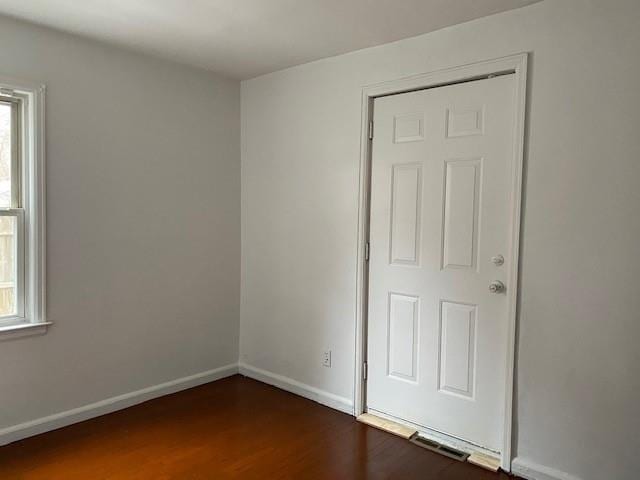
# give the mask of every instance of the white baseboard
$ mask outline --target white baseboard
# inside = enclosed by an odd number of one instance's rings
[[[97,402],[6,428],[0,430],[0,446],[116,411],[156,398],[231,376],[237,373],[314,401],[347,414],[354,415],[353,401],[283,376],[242,363],[228,365],[113,397]],[[579,477],[518,457],[512,461],[512,473],[529,480],[583,480]]]
[[[345,398],[305,384],[284,376],[241,363],[239,366],[239,373],[248,377],[314,401],[321,404],[351,415],[354,415],[353,403],[351,399]]]
[[[96,402],[66,411],[2,429],[0,431],[0,445],[5,445],[26,438],[116,411],[159,397],[221,379],[238,373],[238,364],[231,364],[222,367],[181,378]]]
[[[512,462],[512,473],[528,480],[583,480],[578,477],[528,460],[517,457]]]

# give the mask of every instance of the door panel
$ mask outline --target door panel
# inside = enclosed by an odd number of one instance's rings
[[[440,350],[438,370],[440,391],[458,394],[473,399],[475,378],[475,333],[477,314],[477,306],[443,301],[440,310]]]
[[[392,166],[392,190],[391,194],[390,263],[397,265],[418,265],[420,221],[420,203],[422,182],[421,175],[422,166],[418,164],[405,164]]]
[[[506,284],[510,258],[511,208],[510,188],[514,108],[514,75],[505,76],[379,98],[374,101],[375,133],[372,150],[369,282],[367,407],[498,451],[501,444],[507,341],[507,296],[489,292],[488,285],[496,279]],[[499,267],[490,261],[496,254],[508,259]]]
[[[419,301],[418,297],[401,295],[391,293],[389,297],[388,352],[388,375],[405,380],[416,381],[417,375],[418,335]]]
[[[476,264],[478,233],[478,221],[480,188],[481,158],[463,160],[446,160],[445,176],[443,243],[443,269],[453,268],[476,269]]]

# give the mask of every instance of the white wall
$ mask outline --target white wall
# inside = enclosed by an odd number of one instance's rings
[[[48,318],[55,323],[47,335],[0,342],[0,429],[104,399],[237,362],[240,249],[239,83],[209,74],[0,17],[0,75],[29,79],[47,84]]]
[[[640,1],[548,0],[542,3],[399,42],[300,66],[242,82],[242,240],[241,361],[349,399],[353,391],[357,217],[361,90],[362,85],[525,51],[532,51],[524,217],[517,391],[516,448],[521,466],[549,467],[553,476],[563,471],[588,480],[636,478],[639,461],[640,403],[640,316],[640,253],[638,249],[640,230],[640,54]],[[320,365],[323,349],[333,349],[333,369]]]

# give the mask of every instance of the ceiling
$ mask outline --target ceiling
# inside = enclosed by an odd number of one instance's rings
[[[236,78],[244,79],[314,60],[406,38],[503,11],[521,7],[541,0],[0,0],[0,13],[203,68]]]

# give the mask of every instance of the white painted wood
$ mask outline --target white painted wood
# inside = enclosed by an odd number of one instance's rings
[[[129,407],[152,399],[231,376],[238,373],[238,364],[232,364],[218,368],[188,376],[120,395],[59,413],[5,428],[0,430],[0,445],[5,445],[25,438],[43,433]]]
[[[511,183],[516,81],[513,74],[376,99],[374,105],[374,135],[372,149],[368,348],[369,377],[367,387],[367,407],[457,437],[499,453],[503,447],[504,406],[509,302],[506,295],[489,293],[488,286],[494,280],[507,281],[511,258]],[[424,116],[424,140],[399,144],[393,141],[396,117],[409,114]],[[394,245],[399,230],[403,247],[409,246],[412,237],[418,244],[415,260],[408,265],[395,261]],[[409,330],[412,309],[405,309],[401,315],[392,315],[398,308],[394,298],[412,297],[419,306],[418,327]],[[404,357],[403,370],[398,376],[392,368],[399,349],[409,349],[417,365],[414,370]],[[458,134],[450,138],[451,111],[472,112],[473,122],[463,118],[456,127]],[[400,182],[396,181],[397,172],[408,170],[423,172]],[[505,254],[506,263],[499,267],[490,262],[495,254]],[[420,332],[415,350],[410,341],[409,331]],[[403,325],[403,334],[394,336],[396,324]],[[400,185],[405,188],[403,201],[398,201]],[[413,188],[412,178],[421,179],[421,185]],[[418,198],[418,208],[413,207],[411,200]]]
[[[454,160],[445,160],[445,181],[443,225],[443,269],[456,268],[477,269],[477,263],[478,223],[482,158]]]
[[[367,355],[366,328],[368,320],[368,264],[365,260],[365,247],[368,241],[370,201],[371,141],[368,135],[369,125],[373,117],[373,102],[376,97],[463,81],[502,72],[514,72],[516,85],[512,155],[513,168],[511,172],[511,225],[512,247],[509,280],[512,286],[517,287],[519,243],[520,229],[513,226],[520,226],[522,184],[522,173],[524,154],[524,136],[527,72],[527,53],[459,66],[370,85],[362,88],[360,168],[358,223],[358,244],[356,286],[356,330],[354,396],[354,410],[356,415],[366,412],[365,397],[366,384],[362,366]],[[507,471],[511,470],[513,403],[516,321],[517,288],[510,288],[507,294],[509,305],[505,384],[501,467]]]
[[[368,407],[367,411],[378,417],[398,423],[417,431],[421,437],[435,441],[449,447],[471,454],[477,452],[489,456],[495,456],[499,458],[498,454],[473,443],[446,434],[393,416]]]
[[[20,146],[19,161],[21,172],[20,199],[15,208],[4,211],[3,215],[17,216],[19,225],[18,232],[17,306],[17,316],[12,319],[3,319],[2,325],[40,324],[45,327],[51,323],[46,320],[46,198],[45,175],[45,86],[35,82],[8,77],[0,77],[0,88],[10,90],[13,96],[18,102],[20,113]],[[16,333],[5,329],[12,339],[16,337]]]
[[[510,216],[511,220],[510,229],[510,267],[508,273],[508,284],[512,285],[506,293],[508,300],[506,351],[505,361],[506,365],[503,415],[504,419],[502,441],[501,462],[501,468],[507,472],[511,471],[513,440],[512,436],[514,389],[516,346],[516,329],[519,279],[520,241],[523,187],[523,175],[525,148],[525,128],[528,54],[513,56],[515,77],[515,91],[513,119],[512,160],[510,183]]]
[[[388,333],[387,372],[389,376],[415,382],[417,378],[417,365],[419,314],[419,298],[415,296],[399,295],[391,292],[389,296],[388,323]]]
[[[418,164],[405,164],[392,166],[391,218],[390,241],[390,263],[398,265],[418,265],[420,224],[421,188],[422,184],[421,175],[422,166]]]
[[[407,142],[420,141],[424,139],[424,118],[423,114],[407,114],[403,115],[399,115],[394,118],[394,143],[403,143]]]
[[[583,480],[582,478],[550,467],[533,462],[529,460],[516,457],[512,463],[512,472],[520,477],[530,480]]]
[[[29,336],[40,335],[45,334],[49,326],[52,325],[52,322],[43,322],[39,323],[18,323],[6,326],[0,326],[0,341],[21,338]]]
[[[372,138],[368,133],[373,120],[373,97],[369,95],[366,88],[361,91],[361,128],[358,197],[357,252],[355,295],[355,358],[353,388],[353,395],[354,413],[356,417],[366,412],[365,399],[365,370],[366,350],[367,344],[365,336],[368,304],[368,285],[369,237],[370,179],[370,158]]]
[[[447,109],[447,121],[446,134],[447,138],[451,138],[483,134],[484,120],[484,107],[477,108],[471,107],[456,109]]]
[[[440,323],[439,327],[440,337],[438,363],[438,386],[440,391],[460,395],[470,399],[474,398],[476,365],[475,356],[477,319],[478,309],[477,305],[470,305],[446,301],[442,301],[440,307]]]
[[[239,373],[245,376],[276,387],[314,401],[321,404],[350,415],[354,414],[353,404],[351,400],[311,386],[287,377],[270,372],[244,363],[239,363]]]

